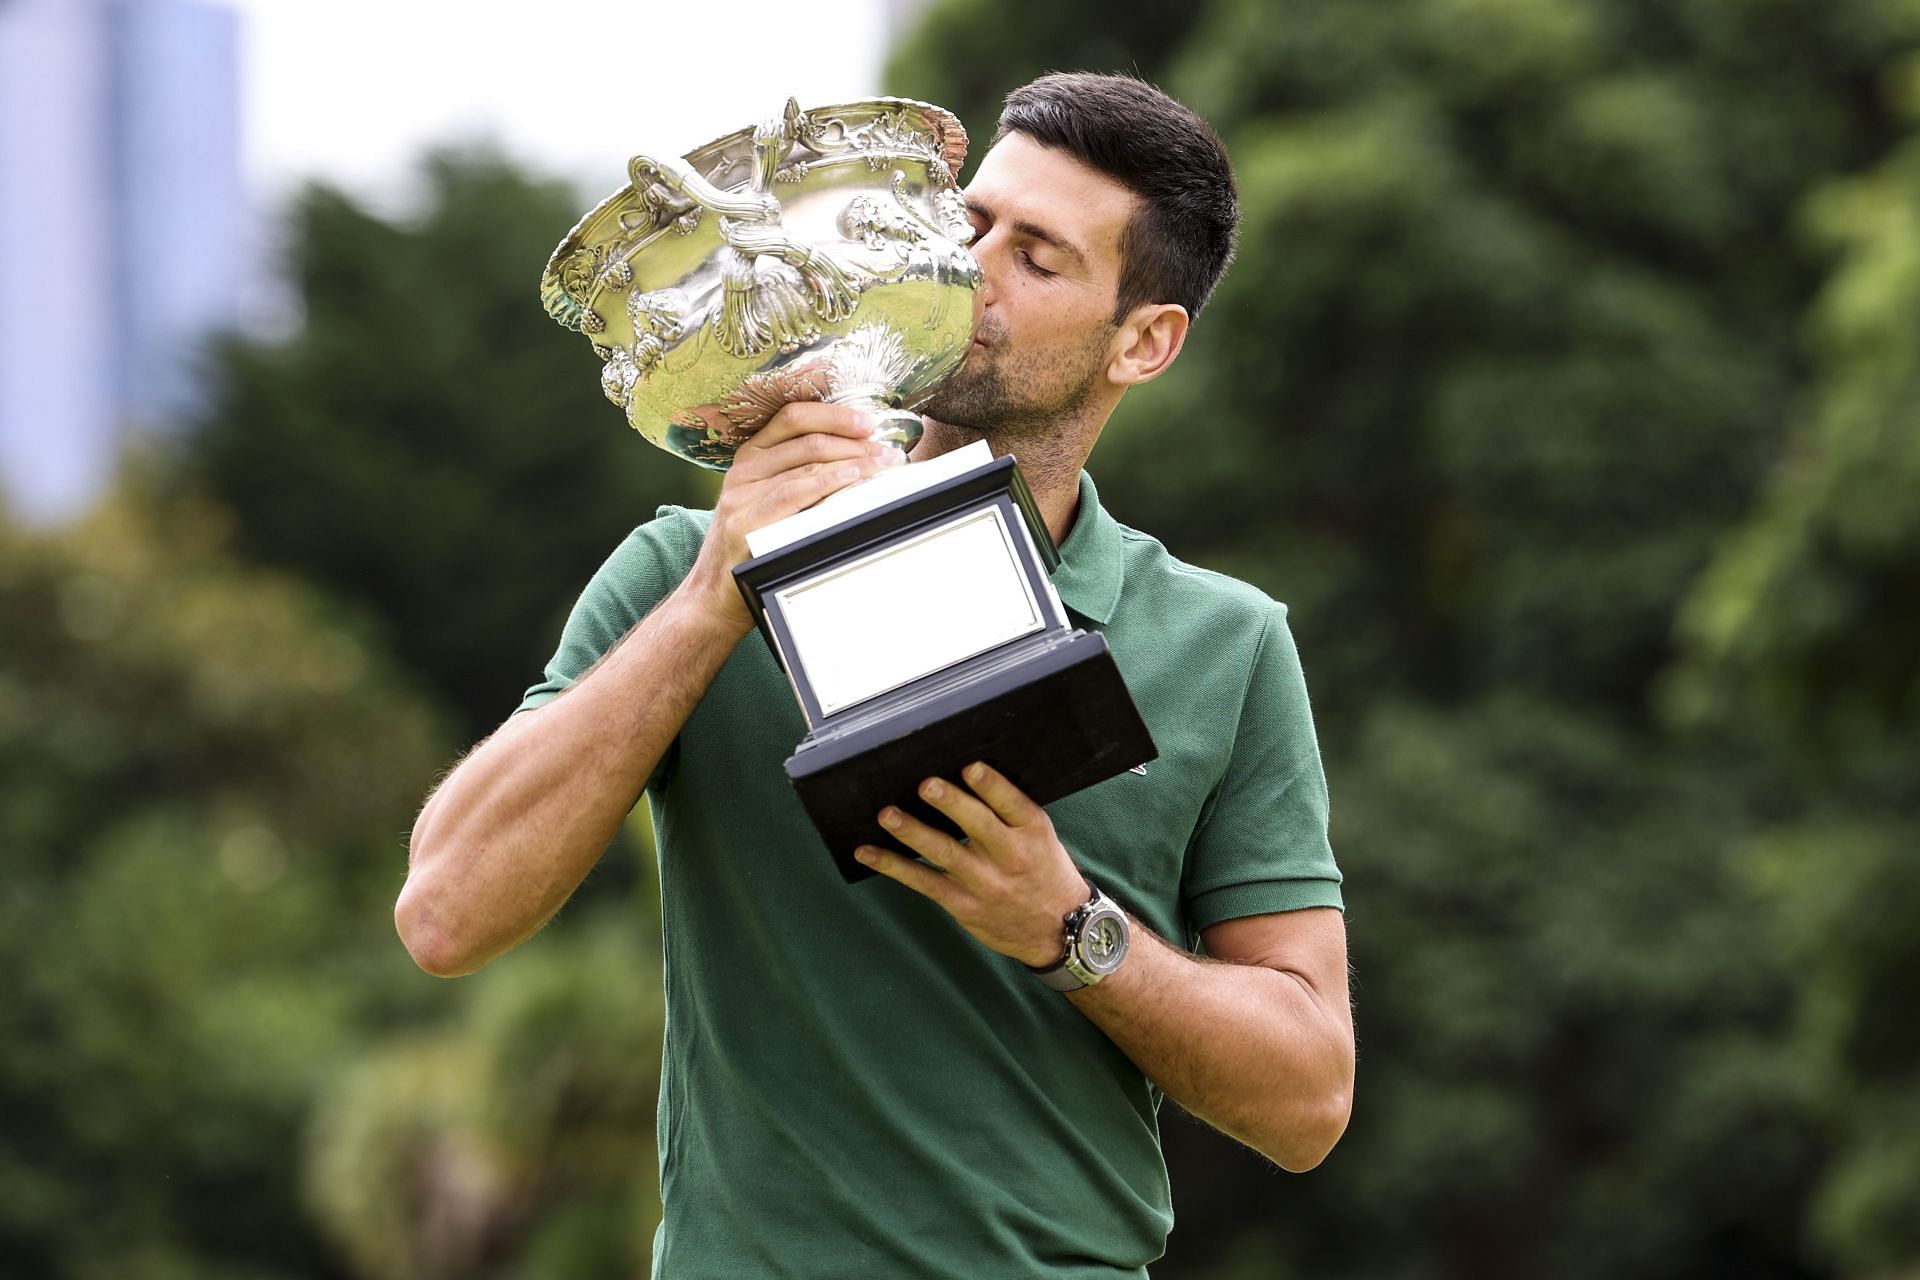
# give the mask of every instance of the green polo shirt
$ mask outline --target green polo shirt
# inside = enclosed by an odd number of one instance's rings
[[[1138,1277],[1162,1252],[1173,1218],[1156,1125],[1159,1092],[1093,1024],[1014,961],[983,948],[933,904],[882,877],[847,886],[793,796],[781,767],[807,729],[785,677],[758,636],[733,652],[647,787],[660,852],[667,1022],[660,1115],[663,1220],[655,1244],[655,1275],[680,1280],[768,1277]],[[1341,905],[1340,880],[1327,840],[1327,795],[1298,659],[1281,606],[1246,584],[1180,563],[1157,542],[1112,520],[1083,473],[1078,514],[1053,581],[1080,624],[1101,629],[1160,750],[1143,775],[1128,772],[1048,806],[1059,837],[1088,876],[1155,932],[1193,946],[1206,926],[1245,915]],[[559,695],[678,583],[693,563],[710,514],[665,507],[618,548],[580,596],[544,680],[526,692],[523,711]]]

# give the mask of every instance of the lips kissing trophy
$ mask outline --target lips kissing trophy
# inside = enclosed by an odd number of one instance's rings
[[[980,268],[965,247],[973,233],[954,179],[967,153],[966,131],[949,111],[908,99],[879,98],[803,111],[791,99],[781,114],[672,159],[633,156],[627,184],[590,211],[555,249],[540,282],[547,313],[593,343],[605,392],[646,440],[708,469],[726,470],[736,450],[789,401],[816,398],[860,407],[877,420],[876,437],[910,450],[923,430],[916,410],[966,359],[978,320]],[[927,462],[891,469],[748,537],[751,558],[733,571],[759,628],[790,680],[810,729],[784,767],[806,811],[848,881],[873,874],[852,857],[863,842],[899,847],[874,819],[890,803],[957,834],[915,791],[925,776],[956,778],[966,763],[983,759],[1042,805],[1154,758],[1155,749],[1102,636],[1075,627],[1048,578],[1060,558],[1015,461],[978,443]]]

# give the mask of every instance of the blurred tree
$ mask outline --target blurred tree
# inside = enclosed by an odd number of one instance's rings
[[[1447,711],[1388,703],[1376,708],[1336,782],[1360,1021],[1360,1097],[1350,1132],[1321,1172],[1286,1187],[1286,1211],[1269,1216],[1277,1251],[1308,1275],[1674,1280],[1703,1276],[1796,1277],[1814,1274],[1803,1255],[1801,1212],[1826,1148],[1812,1104],[1814,1081],[1784,1043],[1795,969],[1764,937],[1760,896],[1739,868],[1740,834],[1752,825],[1741,761],[1718,761],[1654,743],[1589,715],[1522,697],[1497,697]]]
[[[315,1123],[308,1161],[309,1194],[322,1220],[370,1280],[433,1280],[438,1277],[610,1277],[645,1275],[658,1211],[653,1140],[662,1024],[658,938],[605,913],[596,925],[572,928],[495,963],[484,980],[462,984],[467,1000],[460,1019],[436,1034],[417,1035],[385,1045],[331,1085]]]
[[[893,55],[886,76],[896,92],[940,105],[956,113],[969,130],[971,141],[965,179],[986,149],[1004,97],[1011,89],[1054,69],[1079,69],[1131,72],[1152,80],[1162,76],[1166,63],[1205,13],[1205,5],[1113,3],[1108,0],[1059,0],[1039,5],[1013,0],[967,0],[934,5]]]
[[[237,515],[242,551],[259,560],[298,571],[367,611],[384,645],[452,710],[467,740],[498,725],[549,658],[567,608],[599,562],[662,502],[687,502],[704,492],[701,472],[639,441],[600,394],[596,362],[585,341],[556,327],[541,311],[536,284],[549,252],[588,205],[561,185],[535,180],[488,152],[438,152],[426,159],[424,206],[410,222],[383,219],[332,188],[310,187],[293,207],[287,250],[304,323],[285,340],[235,337],[219,348],[211,366],[213,408],[190,437],[197,473]]]
[[[344,1065],[370,1030],[413,1016],[432,984],[411,980],[387,919],[403,861],[400,835],[448,740],[416,694],[310,590],[280,575],[236,566],[220,510],[190,497],[158,504],[138,485],[71,532],[51,538],[0,527],[0,808],[7,888],[0,896],[0,965],[10,989],[0,1008],[0,1274],[49,1278],[345,1275],[305,1220],[294,1163],[310,1095]]]
[[[1920,454],[1920,134],[1913,134],[1874,171],[1824,190],[1809,208],[1812,235],[1835,253],[1832,273],[1809,317],[1815,374],[1802,427],[1752,515],[1726,540],[1683,616],[1684,657],[1666,688],[1668,709],[1682,728],[1766,742],[1784,779],[1777,823],[1753,842],[1749,878],[1772,902],[1785,952],[1802,976],[1797,999],[1798,1046],[1824,1083],[1825,1119],[1841,1147],[1813,1206],[1822,1246],[1852,1275],[1903,1275],[1920,1266],[1920,1021],[1914,1017],[1913,975],[1920,970],[1920,858]],[[1897,66],[1887,89],[1908,120],[1920,122],[1920,56]]]

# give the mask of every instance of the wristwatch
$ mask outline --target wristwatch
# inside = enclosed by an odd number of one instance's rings
[[[1127,954],[1130,934],[1129,918],[1104,892],[1089,882],[1090,898],[1063,918],[1064,959],[1049,969],[1031,969],[1041,981],[1053,989],[1065,992],[1096,984],[1118,969]]]

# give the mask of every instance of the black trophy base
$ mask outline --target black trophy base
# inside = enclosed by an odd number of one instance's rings
[[[990,666],[918,692],[906,703],[888,701],[875,713],[809,736],[784,766],[797,794],[848,883],[876,874],[853,858],[857,846],[871,844],[911,853],[879,827],[876,814],[890,803],[956,836],[959,830],[917,796],[919,782],[932,775],[959,783],[961,769],[978,759],[999,771],[1036,802],[1044,805],[1153,759],[1158,753],[1101,635],[1076,631],[1013,647]]]

